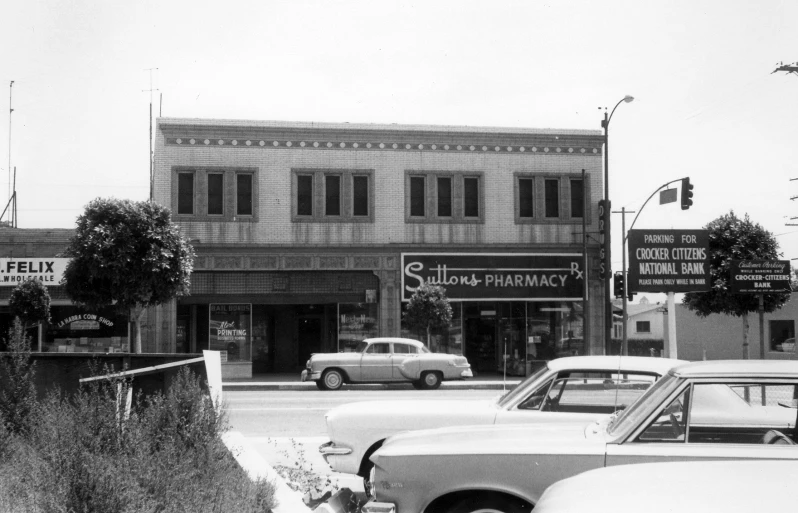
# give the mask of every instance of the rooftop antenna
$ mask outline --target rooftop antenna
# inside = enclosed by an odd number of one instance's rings
[[[11,138],[12,118],[11,114],[13,113],[12,102],[12,90],[14,81],[12,79],[9,86],[9,133],[8,156],[8,193],[10,198],[11,192],[11,175],[12,171],[11,164]]]
[[[154,172],[153,145],[153,137],[152,114],[153,116],[152,106],[153,100],[152,93],[159,90],[153,88],[153,71],[157,71],[159,68],[149,68],[144,71],[149,71],[150,77],[150,88],[147,90],[143,90],[143,92],[150,92],[149,117],[149,152],[148,156],[149,164],[149,185],[150,187],[149,198],[151,202],[154,197]]]

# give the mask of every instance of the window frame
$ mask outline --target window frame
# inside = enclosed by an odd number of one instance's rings
[[[237,171],[235,174],[235,183],[234,187],[235,201],[235,217],[251,217],[254,215],[255,207],[255,178],[253,173]],[[239,179],[241,176],[249,176],[250,180],[250,213],[240,213],[241,204],[240,206]]]
[[[639,321],[635,321],[635,333],[639,333],[650,334],[652,333],[651,328],[651,321],[649,320],[641,320]],[[641,330],[641,326],[643,326],[644,324],[647,329],[648,330]]]
[[[259,168],[254,167],[184,166],[173,166],[171,178],[171,202],[174,221],[222,222],[254,222],[258,220],[258,200]],[[179,213],[178,209],[179,193],[179,180],[181,174],[190,174],[194,175],[193,200],[193,213]],[[238,215],[238,195],[237,191],[239,174],[251,175],[251,193],[252,215]],[[210,175],[218,175],[222,174],[222,214],[208,214],[209,199],[208,188]]]
[[[484,172],[480,171],[444,171],[406,170],[404,183],[405,201],[405,223],[435,224],[485,224],[485,205]],[[465,179],[477,179],[477,202],[478,216],[465,216]],[[414,178],[422,178],[424,185],[424,216],[411,215],[413,203],[411,194],[412,190],[411,183]],[[451,179],[451,216],[439,216],[439,179]]]
[[[208,216],[219,217],[224,216],[225,208],[225,175],[223,172],[213,171],[208,171],[206,174],[206,194],[207,198],[205,211]],[[211,176],[217,176],[221,177],[221,189],[220,194],[221,198],[221,213],[210,213],[211,201],[210,202],[211,194]]]
[[[193,170],[182,170],[175,173],[176,177],[174,186],[175,196],[173,203],[175,212],[179,215],[188,216],[194,216],[197,209],[197,172]],[[182,177],[191,177],[191,212],[180,212],[182,193],[180,186]]]
[[[582,181],[582,173],[553,173],[522,171],[513,173],[514,218],[516,224],[547,224],[570,223],[582,223],[583,217],[574,217],[571,207],[571,180]],[[559,215],[555,217],[546,217],[546,201],[545,192],[547,180],[558,180],[558,203]],[[521,216],[520,180],[532,180],[532,217]],[[588,202],[587,208],[584,213],[586,224],[592,223],[592,210],[591,191],[589,175],[585,176],[582,193]]]
[[[291,173],[291,223],[373,223],[375,206],[375,174],[373,169],[319,168],[292,168]],[[299,176],[310,176],[312,185],[311,196],[312,215],[298,215],[298,180]],[[367,181],[367,203],[368,215],[354,215],[354,177],[365,177]],[[336,176],[340,177],[339,186],[339,207],[340,215],[327,215],[326,205],[327,197],[327,176]]]

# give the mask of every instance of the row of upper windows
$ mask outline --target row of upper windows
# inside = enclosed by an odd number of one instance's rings
[[[373,222],[375,187],[374,170],[334,170],[294,169],[292,173],[291,205],[293,222]],[[485,218],[484,174],[461,172],[428,172],[406,171],[404,189],[406,222],[463,223],[483,223]],[[174,185],[177,192],[174,202],[178,216],[205,216],[224,220],[233,217],[256,218],[256,170],[208,170],[186,169],[176,171]],[[581,219],[585,213],[584,201],[588,196],[581,175],[556,175],[518,172],[514,176],[514,206],[516,223],[551,222],[572,219]]]

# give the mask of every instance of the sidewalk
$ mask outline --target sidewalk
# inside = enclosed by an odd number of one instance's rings
[[[319,390],[314,382],[301,382],[298,373],[281,373],[277,374],[264,374],[256,375],[251,378],[241,379],[224,379],[222,385],[224,391],[254,391],[277,390],[306,391],[314,391]],[[469,379],[453,381],[444,381],[441,385],[441,389],[472,390],[496,390],[511,389],[520,383],[525,378],[517,376],[507,376],[506,381],[501,374],[486,374]],[[388,383],[384,384],[348,384],[343,386],[341,390],[415,390],[410,383]]]

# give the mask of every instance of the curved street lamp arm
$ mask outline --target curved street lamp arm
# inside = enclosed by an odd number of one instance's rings
[[[632,223],[627,232],[623,234],[623,239],[625,242],[628,238],[628,233],[633,227],[637,219],[644,208],[648,202],[654,195],[665,187],[677,182],[684,180],[687,177],[673,180],[664,184],[654,191],[644,203],[638,211]]]

